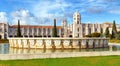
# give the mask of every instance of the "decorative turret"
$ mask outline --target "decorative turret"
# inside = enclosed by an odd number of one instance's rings
[[[67,26],[67,20],[65,18],[62,23],[63,27]]]

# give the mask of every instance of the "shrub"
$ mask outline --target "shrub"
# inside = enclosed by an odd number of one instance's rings
[[[85,35],[85,37],[91,37],[91,35]]]

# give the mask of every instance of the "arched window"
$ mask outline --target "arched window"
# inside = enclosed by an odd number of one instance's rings
[[[79,33],[79,28],[77,30]]]
[[[79,24],[79,20],[77,20],[77,24]]]

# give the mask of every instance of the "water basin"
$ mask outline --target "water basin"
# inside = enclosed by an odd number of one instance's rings
[[[120,51],[120,45],[112,45],[114,44],[110,45],[108,46],[110,47],[105,48],[101,48],[87,49],[48,49],[50,50],[46,49],[24,49],[14,48],[10,48],[9,44],[7,43],[5,44],[1,43],[0,46],[0,54],[33,54],[46,53],[58,53],[71,52],[94,52],[99,51],[97,52],[106,51]]]

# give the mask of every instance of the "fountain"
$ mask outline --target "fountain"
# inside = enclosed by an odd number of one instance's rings
[[[10,47],[21,48],[29,48],[44,49],[54,49],[52,48],[57,49],[69,49],[84,48],[97,48],[104,47],[108,47],[108,38],[9,38],[9,41]]]

